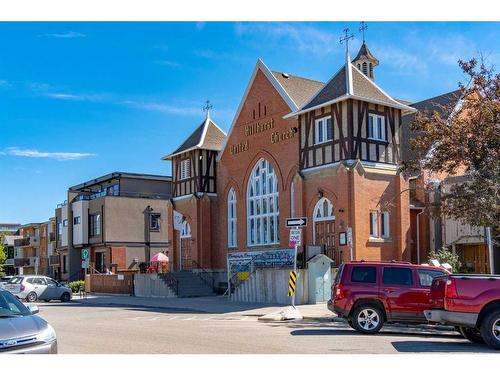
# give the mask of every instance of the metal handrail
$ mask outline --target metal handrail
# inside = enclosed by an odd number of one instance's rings
[[[159,277],[165,282],[168,287],[175,287],[175,294],[178,295],[179,289],[179,280],[173,276],[170,272],[166,273],[163,273],[159,274]]]
[[[198,270],[200,270],[202,271],[197,273],[200,278],[203,282],[211,287],[214,292],[215,290],[215,280],[212,275],[197,262],[195,260],[191,260],[191,262],[195,264]],[[212,282],[208,281],[204,278],[205,275],[209,277],[211,281]]]

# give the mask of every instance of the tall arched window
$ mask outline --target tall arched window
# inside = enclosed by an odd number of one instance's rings
[[[227,215],[228,219],[228,247],[232,248],[237,246],[236,227],[237,220],[236,211],[236,197],[235,192],[233,188],[229,192],[227,201],[228,213]]]
[[[247,245],[252,246],[279,244],[279,199],[277,179],[274,169],[267,160],[261,159],[256,164],[249,179],[247,190]]]

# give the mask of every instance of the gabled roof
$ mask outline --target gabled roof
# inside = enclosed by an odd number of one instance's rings
[[[172,153],[162,158],[162,160],[168,160],[175,156],[185,152],[197,149],[205,149],[219,151],[223,148],[223,144],[227,134],[207,115],[206,119],[201,123],[185,141]]]
[[[375,65],[378,65],[379,63],[378,59],[372,54],[365,42],[364,41],[357,55],[354,59],[353,62],[360,59],[365,58],[369,59],[374,61]]]
[[[352,64],[348,52],[346,55],[346,61],[344,65],[327,83],[316,95],[299,110],[286,115],[285,118],[291,117],[337,102],[351,98],[361,100],[396,108],[409,112],[415,112],[415,109],[394,99],[383,90],[374,82],[366,76]]]
[[[273,76],[275,77],[285,90],[299,108],[303,105],[316,93],[324,86],[324,82],[308,79],[286,73],[276,71],[272,71]]]
[[[461,94],[460,90],[456,90],[444,94],[411,104],[411,107],[415,108],[417,111],[426,113],[430,115],[435,112],[439,113],[442,117],[446,117],[450,116],[455,107],[459,104],[461,98]],[[411,150],[410,139],[417,137],[418,133],[410,129],[411,124],[415,119],[416,113],[412,113],[402,116],[402,140],[401,145],[403,160],[410,160],[418,156]]]
[[[235,124],[238,119],[258,71],[261,71],[287,104],[292,112],[297,110],[311,97],[306,97],[310,94],[311,96],[319,90],[323,85],[323,83],[296,76],[290,75],[288,79],[283,75],[287,73],[273,72],[267,67],[263,61],[259,58],[255,66],[248,84],[243,95],[224,143],[222,149],[224,151],[228,139],[229,139]]]

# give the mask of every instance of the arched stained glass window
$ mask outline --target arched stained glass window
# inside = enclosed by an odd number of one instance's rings
[[[260,159],[256,164],[252,172],[248,183],[247,192],[247,242],[248,246],[253,246],[279,244],[279,199],[277,179],[275,172],[271,164],[266,159]]]

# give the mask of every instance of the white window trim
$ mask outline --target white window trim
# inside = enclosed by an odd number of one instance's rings
[[[369,229],[370,227],[370,238],[379,238],[378,221],[378,216],[379,216],[377,211],[371,210],[369,216],[370,224]],[[373,228],[373,232],[372,230]]]
[[[180,174],[180,180],[190,179],[189,178],[191,177],[191,161],[188,157],[187,159],[184,159],[179,162]]]
[[[274,169],[268,161],[264,159],[260,159],[253,168],[248,182],[247,189],[247,244],[249,247],[268,246],[280,244],[279,233],[279,201],[278,182],[276,173]],[[266,178],[268,179],[266,182],[267,187],[265,195],[262,192],[262,163],[265,163]],[[264,200],[268,201],[273,200],[274,211],[270,213],[270,205],[268,204],[266,213],[262,213]],[[257,222],[261,221],[260,241],[257,243]],[[271,231],[270,218],[273,218],[274,225],[273,236],[274,240],[271,242]],[[267,218],[266,222],[267,238],[264,238],[264,218]],[[259,182],[261,194],[257,195],[256,191],[256,182]],[[252,219],[254,222],[254,242],[252,242],[252,229],[251,225]],[[269,193],[269,176],[273,186],[273,192]],[[257,201],[261,207],[260,214],[257,214]],[[251,216],[251,201],[254,205],[254,214]],[[254,189],[254,195],[250,196],[250,192],[252,185]],[[255,172],[259,166],[259,176],[255,176]]]
[[[227,206],[228,210],[228,216],[227,214],[228,220],[228,248],[237,248],[237,226],[236,199],[236,195],[234,189],[231,189],[228,194]],[[234,213],[234,216],[231,214]]]
[[[369,113],[368,126],[368,139],[376,140],[381,141],[387,141],[387,135],[385,129],[385,117],[381,115]],[[380,117],[382,126],[381,129],[382,134],[378,134],[378,131],[377,120]],[[372,136],[370,136],[370,118],[373,118],[373,123],[372,121],[373,126],[372,131]]]
[[[326,116],[315,120],[315,135],[314,144],[316,145],[325,143],[330,142],[333,140],[333,127],[331,130],[331,138],[327,138],[328,130],[328,121],[326,120],[330,119],[330,126],[332,126],[331,117],[332,116]],[[324,140],[319,141],[319,129],[320,125],[322,129],[323,139]]]
[[[389,212],[385,211],[381,213],[381,226],[382,224],[381,233],[381,238],[386,239],[390,238],[390,216]]]

